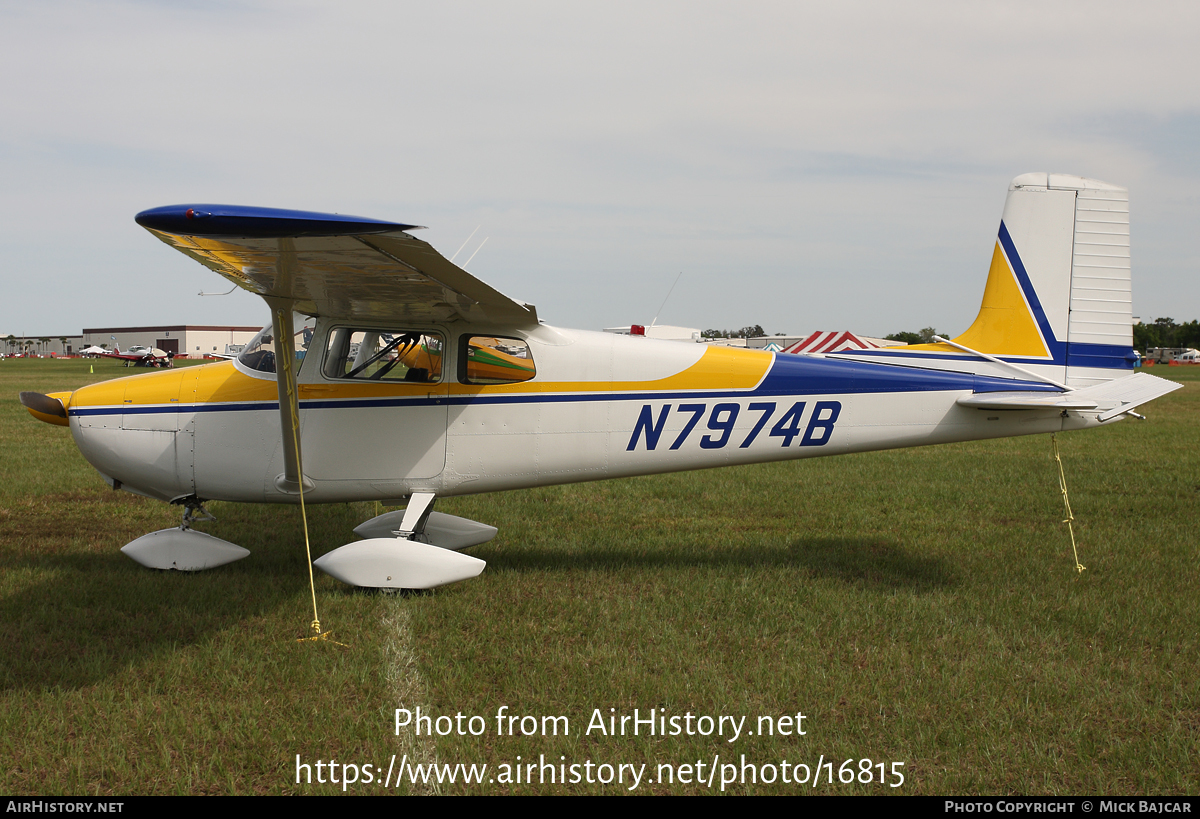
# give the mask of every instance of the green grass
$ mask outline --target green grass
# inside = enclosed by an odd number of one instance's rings
[[[111,363],[6,360],[0,366],[0,608],[8,636],[0,669],[0,791],[17,794],[326,793],[341,786],[295,786],[295,759],[388,766],[392,753],[426,761],[499,764],[533,760],[641,765],[705,761],[808,764],[834,759],[834,785],[737,784],[733,793],[1196,794],[1200,722],[1196,531],[1200,493],[1199,374],[1183,367],[1151,370],[1190,385],[1144,408],[1149,420],[1059,436],[1085,573],[1075,573],[1048,436],[1033,437],[579,485],[439,501],[438,509],[498,525],[499,537],[472,552],[489,563],[480,578],[428,593],[391,596],[352,590],[323,576],[316,579],[322,621],[346,647],[299,642],[311,617],[298,509],[212,504],[219,521],[205,530],[251,549],[252,558],[196,576],[149,572],[119,554],[118,547],[143,533],[179,523],[177,509],[107,488],[78,454],[66,430],[35,422],[16,402],[17,391],[63,389],[129,372]],[[582,735],[594,710],[747,716],[805,713],[806,736],[744,737]],[[424,714],[484,716],[486,734],[427,738],[393,733],[393,710],[419,706]],[[315,554],[343,545],[373,508],[355,503],[309,510]],[[622,785],[520,783],[388,789],[461,793],[619,793]],[[502,705],[513,715],[568,716],[571,736],[497,736],[494,717]],[[903,788],[835,781],[842,761],[905,762]],[[642,783],[638,792],[708,793],[704,785]],[[384,793],[377,783],[350,792]]]

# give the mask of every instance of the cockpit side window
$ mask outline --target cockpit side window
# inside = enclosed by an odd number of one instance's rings
[[[335,327],[330,334],[322,372],[326,378],[371,381],[422,383],[437,383],[442,380],[443,340],[440,334],[419,331],[362,329],[349,327]]]
[[[276,373],[276,363],[273,327],[269,325],[261,330],[245,347],[236,359],[249,369],[265,373]],[[298,314],[293,314],[293,325],[295,333],[296,370],[300,370],[303,364],[314,333],[315,319]]]

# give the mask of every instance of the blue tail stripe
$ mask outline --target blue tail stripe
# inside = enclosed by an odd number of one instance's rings
[[[999,240],[1016,276],[1048,348],[1054,364],[1063,364],[1066,359],[1066,343],[1056,338],[1024,265],[1008,231],[1002,219],[999,230]]]

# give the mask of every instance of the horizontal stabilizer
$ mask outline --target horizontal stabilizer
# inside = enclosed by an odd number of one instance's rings
[[[1140,405],[1179,389],[1183,385],[1143,373],[1137,373],[1111,381],[1064,393],[1028,392],[1009,392],[979,393],[957,399],[959,406],[998,410],[1039,409],[1070,410],[1100,410],[1099,419],[1105,421],[1134,409]]]
[[[490,541],[498,532],[496,527],[460,517],[433,511],[429,515],[422,532],[417,533],[417,539],[441,548],[457,551]],[[402,526],[405,509],[385,513],[363,523],[353,530],[362,538],[394,538]]]
[[[376,538],[356,542],[339,548],[316,559],[313,565],[337,579],[351,585],[370,588],[429,589],[477,576],[486,566],[485,561],[470,556],[416,541],[393,538]]]
[[[961,406],[983,409],[1002,410],[1033,409],[1078,410],[1097,409],[1097,403],[1093,400],[1078,398],[1075,392],[1052,393],[1040,392],[996,392],[975,394],[960,398],[955,402]]]
[[[1139,373],[1079,391],[1096,397],[1102,407],[1107,403],[1114,403],[1113,407],[1099,415],[1099,420],[1104,421],[1133,409],[1138,406],[1181,388],[1181,384],[1144,373]]]

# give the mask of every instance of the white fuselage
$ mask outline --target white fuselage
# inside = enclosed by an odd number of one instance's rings
[[[499,332],[492,328],[449,324],[419,328],[444,340],[442,377],[436,383],[366,382],[329,377],[320,362],[335,322],[320,321],[298,374],[303,473],[312,483],[305,501],[399,500],[419,491],[445,496],[739,464],[1056,431],[1099,425],[1094,413],[1053,410],[996,411],[961,407],[955,401],[976,391],[1031,388],[1019,382],[911,367],[787,355],[539,326],[504,336],[526,342],[537,376],[519,383],[472,385],[459,381],[466,336]],[[240,362],[223,362],[107,382],[77,390],[70,404],[70,428],[83,454],[103,475],[127,489],[166,500],[187,498],[256,502],[295,502],[296,496],[277,487],[284,464],[275,374],[252,370]]]

